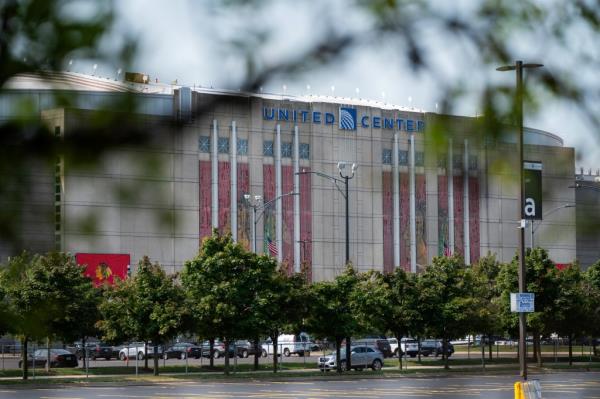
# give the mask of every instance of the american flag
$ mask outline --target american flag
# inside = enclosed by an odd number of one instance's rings
[[[442,254],[446,257],[450,257],[451,256],[451,252],[450,249],[445,241],[444,242],[444,254]]]
[[[269,252],[271,256],[276,257],[278,254],[278,250],[276,244],[269,238],[267,238],[268,242],[268,246]]]

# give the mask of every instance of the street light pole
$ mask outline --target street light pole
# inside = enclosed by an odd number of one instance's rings
[[[350,264],[350,252],[349,215],[349,180],[353,178],[358,166],[356,163],[338,162],[337,165],[341,179],[321,172],[313,171],[301,171],[296,174],[314,174],[332,181],[345,200],[345,224],[346,228],[345,237],[345,263]],[[347,165],[351,165],[350,171],[348,175],[344,175]],[[345,185],[344,191],[338,186],[338,182]]]
[[[518,126],[518,135],[517,142],[518,148],[519,194],[518,199],[519,213],[519,246],[518,250],[519,256],[518,285],[520,294],[526,292],[525,244],[525,229],[524,200],[523,139],[523,85],[522,80],[523,72],[523,68],[537,68],[543,66],[542,64],[523,64],[522,60],[517,60],[515,65],[502,66],[497,68],[498,71],[516,71],[516,115]],[[520,374],[523,380],[527,380],[526,345],[526,313],[520,311],[519,316],[519,352]]]
[[[256,243],[256,226],[260,219],[263,215],[265,210],[270,206],[280,199],[287,196],[292,195],[298,195],[298,193],[292,191],[281,195],[261,205],[262,196],[258,195],[251,196],[250,194],[244,194],[244,197],[248,206],[252,207],[252,224],[251,228],[252,240],[252,250],[255,254],[257,252]],[[257,217],[257,211],[259,210],[263,211]]]

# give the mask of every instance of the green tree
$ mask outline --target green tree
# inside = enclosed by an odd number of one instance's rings
[[[495,255],[489,254],[480,258],[478,262],[472,268],[474,280],[474,285],[473,296],[475,304],[473,311],[473,318],[470,323],[472,329],[471,333],[477,333],[482,334],[481,344],[482,346],[482,357],[484,342],[487,342],[489,359],[492,360],[492,348],[493,344],[492,339],[493,335],[501,333],[503,329],[502,319],[497,316],[501,314],[502,304],[500,298],[501,293],[497,282],[499,273],[501,268],[501,264],[496,259]]]
[[[350,337],[358,331],[360,327],[355,316],[352,311],[350,300],[351,295],[358,278],[357,274],[351,265],[348,265],[344,273],[338,276],[334,280],[314,283],[311,287],[310,313],[307,319],[308,329],[320,337],[334,340],[336,345],[336,364],[337,372],[341,372],[344,367],[351,367]],[[341,346],[343,339],[346,339],[346,360],[340,360]]]
[[[221,236],[214,230],[213,235],[204,241],[198,256],[185,264],[182,279],[186,291],[191,300],[192,305],[191,309],[196,320],[196,324],[201,332],[211,337],[217,336],[223,340],[225,347],[225,373],[229,374],[229,346],[237,338],[243,338],[253,320],[254,315],[252,305],[263,285],[267,285],[276,265],[271,261],[248,251],[240,244],[233,242],[230,235]]]
[[[547,336],[553,332],[556,310],[556,302],[559,292],[559,286],[557,268],[548,255],[547,251],[541,248],[535,248],[526,252],[526,291],[535,294],[535,312],[527,315],[527,329],[532,333],[534,341],[534,359],[541,367],[542,361],[540,343],[541,334]],[[514,335],[518,328],[518,313],[510,312],[510,293],[518,292],[518,261],[516,256],[512,262],[504,265],[501,269],[498,280],[501,291],[503,317],[506,329],[512,331]]]
[[[418,297],[415,283],[417,278],[417,274],[408,274],[402,269],[398,268],[392,273],[385,275],[375,271],[367,272],[360,278],[355,286],[351,296],[351,306],[358,320],[366,322],[365,329],[370,327],[382,332],[392,332],[399,342],[410,333],[417,333],[422,323],[421,315],[419,311]],[[399,369],[402,369],[401,350],[399,345],[398,352]]]
[[[591,337],[596,337],[600,336],[600,260],[587,269],[584,275],[584,294],[588,299],[588,311],[585,319],[588,321],[586,330]],[[597,341],[593,339],[594,352],[597,356],[598,353],[596,345]]]
[[[113,341],[119,338],[142,340],[146,343],[153,342],[154,375],[159,375],[158,362],[159,345],[164,345],[166,341],[180,332],[185,308],[182,304],[184,299],[183,292],[175,282],[175,276],[168,276],[158,263],[152,264],[148,257],[144,256],[139,262],[137,272],[134,277],[124,282],[118,282],[113,289],[107,291],[100,309],[104,318],[99,324],[107,340]],[[149,352],[146,351],[146,360]]]
[[[257,292],[256,298],[251,305],[253,314],[249,321],[247,331],[252,332],[249,336],[256,337],[263,335],[271,336],[273,347],[273,372],[277,372],[278,364],[278,336],[286,331],[296,333],[302,329],[303,323],[308,314],[309,295],[304,275],[300,273],[289,275],[281,269],[276,271],[270,266],[270,275]],[[259,263],[268,262],[275,266],[276,262],[273,258],[261,255],[258,259]],[[258,358],[258,352],[255,356],[255,365]]]
[[[569,364],[572,365],[572,347],[573,339],[577,337],[582,337],[589,322],[587,319],[588,313],[587,299],[584,290],[584,276],[579,267],[579,265],[575,264],[557,272],[559,292],[555,302],[556,311],[554,316],[555,330],[560,336],[567,336],[569,345]]]
[[[421,303],[427,332],[442,339],[442,346],[444,365],[448,369],[447,347],[449,339],[466,335],[469,330],[469,325],[475,303],[473,296],[473,274],[467,270],[461,257],[455,255],[451,257],[435,257],[431,265],[427,267],[419,280],[419,299]]]
[[[68,254],[52,252],[42,256],[40,255],[31,256],[25,253],[11,258],[1,274],[2,282],[0,286],[4,287],[6,304],[12,316],[13,331],[20,336],[22,341],[23,369],[23,379],[27,378],[27,350],[29,341],[39,341],[46,339],[48,344],[51,339],[59,338],[66,342],[90,333],[97,319],[95,293],[91,280],[84,276],[81,267],[77,265],[74,258]],[[90,311],[87,315],[81,315],[82,311]],[[87,320],[87,316],[94,320]]]

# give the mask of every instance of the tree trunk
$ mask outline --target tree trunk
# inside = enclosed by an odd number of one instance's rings
[[[417,337],[418,349],[418,362],[421,363],[421,342],[420,337]]]
[[[539,333],[533,336],[533,349],[536,350],[537,348],[537,359],[538,367],[542,367],[542,361],[543,363],[542,354],[542,345]]]
[[[82,344],[83,354],[82,358],[83,360],[83,369],[87,368],[86,367],[87,357],[86,342],[86,338],[84,335],[81,340]]]
[[[148,363],[148,341],[144,341],[144,370],[147,371],[149,370]],[[137,352],[136,355],[137,357]]]
[[[401,340],[403,336],[403,334],[398,332],[396,334],[396,338],[398,342],[398,348],[397,350],[398,354],[399,370],[402,370],[402,359],[403,353],[401,345]]]
[[[46,366],[45,365],[46,372],[49,372],[50,370],[51,356],[50,343],[50,339],[48,336],[46,340],[47,351]]]
[[[213,357],[214,351],[214,345],[215,339],[214,337],[209,339],[209,359],[210,368],[212,369],[214,366],[214,355]]]
[[[341,354],[341,349],[342,337],[335,337],[336,345],[336,370],[337,374],[342,372],[341,365],[341,358],[340,360]]]
[[[278,342],[278,333],[274,334],[273,333],[274,338],[272,338],[273,352],[273,372],[277,374],[278,364],[278,346],[277,348]]]
[[[447,352],[447,339],[445,336],[442,341],[442,358],[444,361],[444,367],[445,369],[449,369],[448,359]]]
[[[27,381],[28,377],[28,361],[27,357],[28,353],[28,338],[26,335],[22,340],[21,355],[22,353],[22,379]]]
[[[154,352],[153,354],[154,376],[158,376],[159,375],[159,371],[158,367],[159,363],[159,357],[158,346],[156,342],[155,340],[153,348]],[[164,354],[164,347],[163,349],[163,356]]]
[[[490,334],[488,334],[488,348],[489,360],[492,361],[493,357],[493,352],[492,335]]]
[[[572,334],[569,334],[568,338],[569,348],[569,365],[572,366]]]
[[[351,338],[347,336],[345,339],[346,339],[346,370],[351,370]]]
[[[259,338],[255,337],[253,341],[255,355],[254,353],[254,370],[257,371],[259,367],[259,357],[261,356],[262,352],[262,351],[259,346]]]
[[[225,352],[224,363],[224,371],[225,375],[229,375],[229,359],[230,361],[229,354],[229,350],[230,344],[229,339],[226,338],[224,341]]]

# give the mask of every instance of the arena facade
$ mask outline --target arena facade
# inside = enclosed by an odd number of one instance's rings
[[[291,271],[305,270],[313,280],[331,279],[343,269],[346,257],[346,217],[344,176],[353,175],[348,181],[349,225],[349,259],[360,270],[390,271],[398,267],[417,273],[438,255],[460,253],[471,264],[489,252],[502,261],[511,261],[517,248],[517,156],[514,129],[493,138],[484,131],[477,118],[445,115],[368,100],[315,96],[296,96],[246,93],[146,83],[118,82],[69,72],[48,76],[24,75],[11,81],[2,91],[0,106],[3,120],[15,115],[17,100],[28,97],[35,103],[35,115],[62,136],[91,119],[95,109],[112,102],[125,91],[135,93],[139,124],[161,132],[159,140],[148,147],[125,146],[109,154],[92,170],[74,170],[63,159],[53,172],[40,179],[31,201],[54,214],[50,221],[26,220],[21,231],[31,250],[58,249],[79,254],[112,255],[129,255],[132,268],[144,254],[171,271],[179,271],[186,260],[195,256],[202,241],[215,228],[252,249],[253,225],[258,251],[272,254]],[[527,128],[525,132],[525,160],[542,163],[543,211],[557,210],[535,226],[535,244],[547,248],[555,263],[570,263],[576,259],[576,213],[566,205],[574,203],[574,150],[553,133]],[[77,94],[77,108],[57,108],[52,96],[57,90]],[[113,188],[144,183],[133,201],[125,202]],[[134,161],[148,152],[160,159],[160,168],[140,169]],[[90,215],[94,215],[94,229],[81,227]],[[3,259],[15,249],[3,245]],[[177,127],[163,123],[175,119],[181,122]],[[250,201],[257,208],[255,225]],[[156,214],[169,213],[172,218],[161,218]]]

